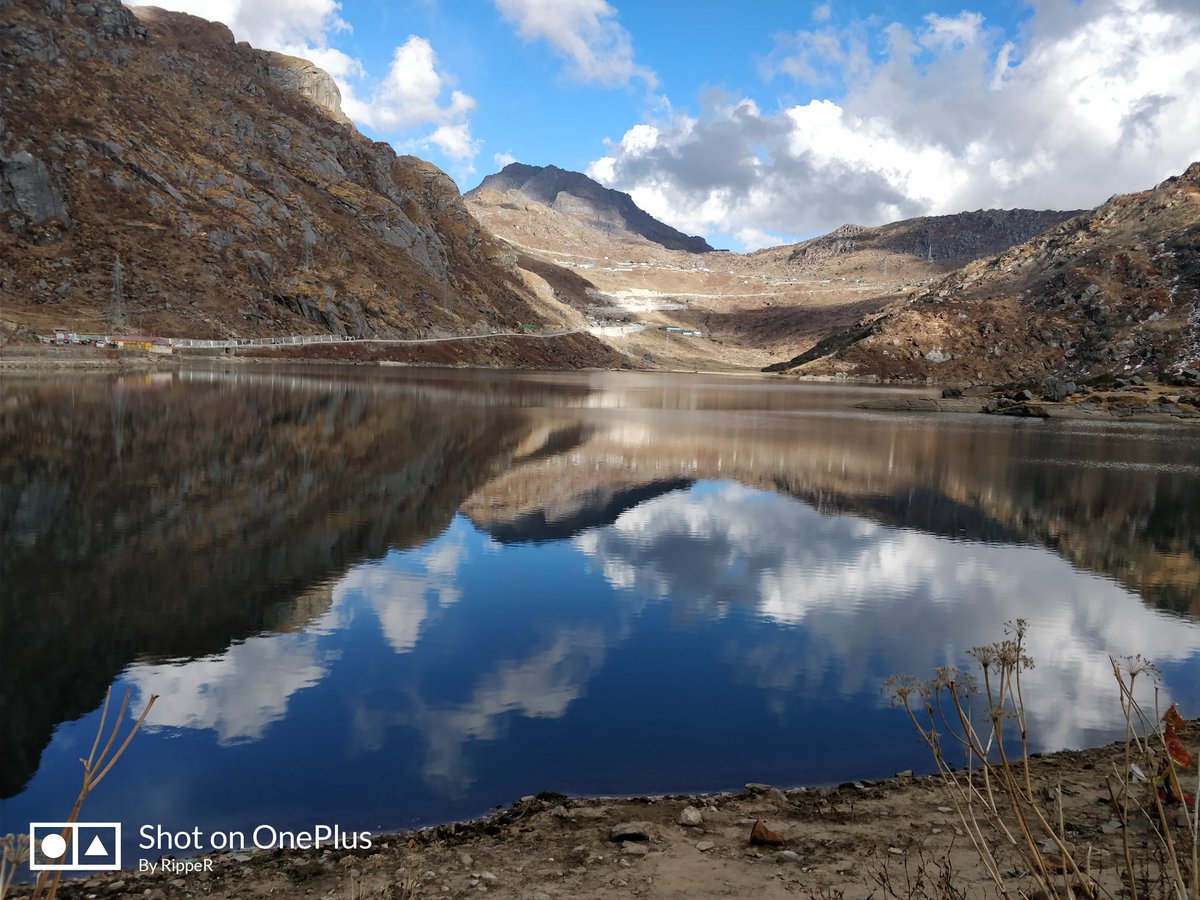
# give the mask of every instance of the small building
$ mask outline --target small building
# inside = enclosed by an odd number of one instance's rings
[[[111,338],[111,343],[119,350],[135,350],[150,351],[155,343],[156,339],[152,337],[144,336],[118,335]]]

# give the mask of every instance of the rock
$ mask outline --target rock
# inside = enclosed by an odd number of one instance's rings
[[[800,863],[800,856],[796,852],[788,850],[782,850],[776,853],[775,859],[783,862]]]
[[[20,151],[7,158],[0,156],[0,212],[17,209],[34,225],[53,220],[67,225],[69,221],[67,209],[61,193],[44,163],[25,151]]]
[[[896,773],[895,777],[899,779],[908,778],[913,778],[913,770],[907,769]]]
[[[1013,394],[1010,399],[1018,403],[1022,403],[1031,401],[1035,398],[1031,390],[1025,389]]]
[[[1076,384],[1054,376],[1048,376],[1043,383],[1042,395],[1043,399],[1052,402],[1060,402],[1078,391]]]
[[[706,852],[712,850],[715,846],[714,842],[705,840],[707,841],[699,841],[694,847],[700,852]]]
[[[949,361],[953,358],[951,354],[939,348],[935,348],[924,355],[925,360],[934,364],[938,364]]]
[[[764,793],[770,789],[770,785],[763,783],[750,782],[745,784],[745,790],[751,793]]]
[[[465,868],[470,868],[473,864],[474,861],[472,856],[464,851],[458,854],[458,862]]]
[[[608,839],[613,842],[632,841],[650,841],[654,828],[651,823],[643,821],[628,821],[611,826]]]
[[[689,805],[682,810],[679,816],[679,824],[686,827],[699,827],[703,825],[703,817],[700,811],[693,806]]]
[[[627,856],[646,856],[649,852],[649,847],[644,843],[639,843],[628,841],[622,844],[621,853]]]
[[[285,91],[298,94],[324,110],[338,122],[350,123],[341,108],[341,93],[332,77],[326,72],[308,60],[272,51],[252,50],[252,54],[257,62],[264,67],[267,77]]]
[[[756,820],[751,830],[750,841],[751,845],[768,846],[781,846],[785,841],[783,836],[768,829],[762,820]]]
[[[963,389],[958,387],[948,387],[943,389],[941,397],[945,399],[952,398],[961,398],[963,395]]]
[[[1008,416],[1038,418],[1045,419],[1050,417],[1049,412],[1044,408],[1040,406],[1034,406],[1024,403],[1017,403],[997,410],[998,414]]]

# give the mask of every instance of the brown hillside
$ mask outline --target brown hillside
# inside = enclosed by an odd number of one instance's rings
[[[465,207],[454,183],[436,167],[359,135],[341,112],[338,90],[328,75],[305,61],[235,43],[226,26],[152,8],[127,9],[112,0],[29,0],[0,5],[0,66],[6,91],[0,152],[0,314],[8,323],[42,330],[61,323],[82,331],[135,331],[177,336],[212,337],[332,332],[360,336],[421,336],[502,330],[524,322],[572,322],[570,311],[543,302],[516,266],[515,254],[481,228]],[[575,364],[612,364],[610,351],[584,335]],[[121,259],[123,307],[114,303],[114,271]]]
[[[770,368],[777,370],[798,369],[804,373],[964,381],[1034,381],[1050,373],[1077,380],[1123,374],[1165,377],[1200,360],[1200,162],[1147,192],[1115,196],[1106,203],[1000,255],[965,266],[890,311],[838,333],[812,351]]]

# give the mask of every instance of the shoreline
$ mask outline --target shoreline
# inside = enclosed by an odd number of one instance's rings
[[[848,782],[835,787],[779,788],[752,782],[739,792],[620,798],[579,798],[545,791],[481,818],[371,837],[369,849],[265,850],[199,855],[168,872],[140,873],[135,869],[63,882],[58,895],[66,900],[99,897],[146,897],[157,900],[202,896],[216,898],[314,895],[358,898],[471,897],[483,894],[516,900],[598,897],[840,896],[852,900],[878,893],[880,876],[904,883],[905,875],[949,865],[958,888],[990,892],[991,884],[961,828],[940,776],[901,773],[887,780]],[[1078,848],[1090,848],[1093,876],[1114,894],[1120,883],[1117,867],[1122,850],[1122,832],[1105,785],[1123,759],[1123,742],[1031,756],[1031,772],[1039,796],[1049,797],[1061,788],[1068,840]],[[755,846],[748,840],[755,820],[782,836],[782,846]],[[1135,849],[1151,840],[1149,830],[1134,821],[1128,838]],[[1195,753],[1200,720],[1192,720],[1182,737]],[[12,897],[29,897],[32,884],[13,885]],[[1001,856],[1015,863],[1015,855],[1002,849]]]

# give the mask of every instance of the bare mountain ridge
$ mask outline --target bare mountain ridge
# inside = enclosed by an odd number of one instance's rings
[[[834,333],[807,352],[768,370],[944,381],[1034,381],[1051,374],[1075,380],[1132,373],[1161,377],[1200,361],[1200,163],[1193,163],[1185,172],[1143,192],[1115,196],[1102,205],[995,256],[965,265],[900,305]]]
[[[702,237],[686,235],[654,218],[635,204],[629,194],[604,187],[586,175],[552,166],[541,167],[512,162],[498,173],[485,177],[481,184],[464,195],[468,201],[485,201],[490,199],[487,192],[509,196],[494,198],[492,202],[511,203],[519,197],[548,207],[608,235],[618,238],[625,234],[638,235],[671,250],[678,250],[690,253],[706,253],[714,250]]]
[[[343,116],[336,84],[310,62],[236,43],[226,26],[153,8],[127,9],[114,0],[27,0],[0,5],[0,68],[6,91],[0,140],[0,252],[8,265],[0,273],[0,297],[7,326],[39,330],[65,323],[81,331],[125,330],[194,337],[261,336],[301,333],[396,337],[486,332],[529,322],[580,323],[539,296],[511,250],[473,219],[452,180],[432,165],[365,138]],[[571,364],[612,365],[613,354],[588,335],[563,339]],[[114,304],[114,268],[119,257],[123,275],[123,318]]]
[[[887,252],[923,258],[928,262],[949,263],[958,266],[979,258],[999,253],[1079,214],[1085,210],[982,209],[953,214],[913,218],[875,227],[846,224],[825,235],[789,246],[788,261],[802,268],[812,268],[834,256],[869,251]]]

